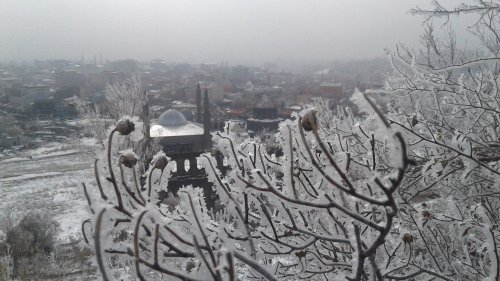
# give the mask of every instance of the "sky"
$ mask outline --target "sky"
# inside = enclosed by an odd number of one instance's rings
[[[44,59],[62,59],[79,60],[82,56],[90,60],[95,56],[110,60],[132,58],[145,61],[158,58],[171,62],[259,63],[286,60],[301,62],[344,59],[362,59],[384,56],[384,49],[393,49],[398,41],[414,47],[423,28],[423,17],[408,14],[408,10],[417,6],[429,7],[431,0],[203,0],[0,0],[0,61]]]

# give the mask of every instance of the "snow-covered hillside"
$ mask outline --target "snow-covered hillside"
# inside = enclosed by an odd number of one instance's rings
[[[58,237],[60,243],[66,243],[72,238],[81,239],[80,227],[81,219],[87,217],[87,209],[81,185],[82,181],[92,176],[92,157],[87,151],[89,146],[83,145],[80,141],[69,143],[50,143],[36,149],[23,151],[17,155],[0,161],[0,212],[0,220],[8,218],[16,221],[29,213],[43,213],[60,223],[60,229]]]

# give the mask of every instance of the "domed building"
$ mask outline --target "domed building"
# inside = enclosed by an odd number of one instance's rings
[[[183,186],[190,185],[203,188],[207,198],[207,202],[210,206],[214,195],[212,189],[212,185],[208,182],[204,168],[198,168],[197,157],[206,152],[210,152],[212,148],[210,129],[210,117],[208,95],[207,89],[205,91],[203,116],[201,116],[201,91],[199,83],[197,89],[197,113],[196,120],[202,120],[202,123],[188,121],[182,113],[175,109],[170,109],[161,114],[154,125],[150,129],[150,136],[158,139],[161,146],[166,155],[176,162],[176,171],[172,174],[167,188],[164,192],[160,192],[159,197],[160,202],[166,197],[168,193],[176,194],[179,188]]]
[[[207,148],[206,146],[207,142],[205,139],[205,134],[210,132],[206,132],[203,124],[188,121],[180,111],[173,109],[169,109],[160,115],[157,120],[157,124],[153,125],[150,130],[150,136],[154,138],[159,138],[165,152],[166,153],[177,153],[181,151],[186,151],[190,153],[197,151],[205,152]]]

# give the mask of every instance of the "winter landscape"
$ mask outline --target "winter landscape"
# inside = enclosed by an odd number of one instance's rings
[[[0,49],[0,280],[230,280],[461,280],[500,281],[500,1],[395,1],[345,3],[336,0],[302,1],[244,1],[234,0],[147,2],[108,0],[37,3],[32,0],[0,3],[0,32],[6,40]]]
[[[42,214],[57,222],[57,231],[54,237],[55,243],[60,247],[59,251],[63,252],[67,245],[72,245],[81,239],[81,230],[78,222],[88,214],[81,187],[81,183],[92,175],[91,166],[92,157],[88,153],[89,148],[93,148],[93,142],[88,142],[82,145],[79,141],[66,142],[68,143],[50,142],[37,149],[28,149],[0,161],[0,168],[2,172],[0,183],[2,190],[2,198],[1,211],[3,223],[3,232],[8,226],[8,221],[15,222],[30,214]],[[61,256],[59,261],[53,260],[54,273],[71,276],[72,271],[80,272],[81,268],[76,264],[71,268],[64,268],[62,260],[66,257]]]

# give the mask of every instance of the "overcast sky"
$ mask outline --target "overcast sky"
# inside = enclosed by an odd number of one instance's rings
[[[62,58],[77,60],[83,55],[90,60],[95,55],[110,59],[133,58],[143,60],[162,58],[170,62],[207,62],[258,63],[280,60],[309,61],[382,57],[386,48],[393,48],[397,42],[415,45],[422,30],[422,17],[409,15],[407,11],[417,5],[429,7],[430,0],[204,0],[0,0],[0,61]]]

